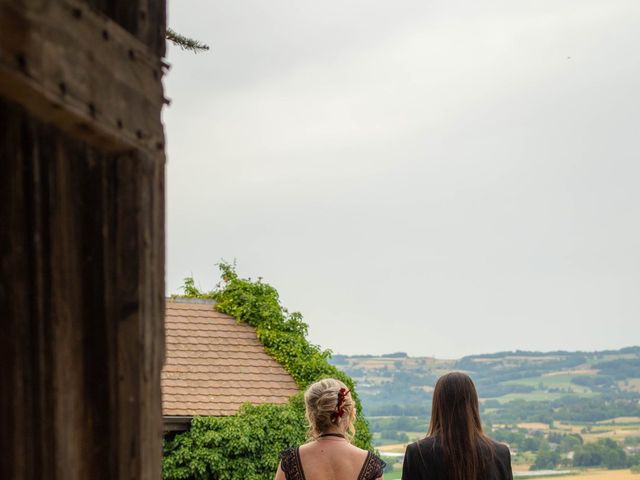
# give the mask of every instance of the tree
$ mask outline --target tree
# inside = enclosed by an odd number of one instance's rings
[[[555,451],[551,451],[549,444],[545,441],[540,442],[540,450],[539,450],[534,463],[531,467],[531,470],[535,470],[552,469],[556,467],[560,460],[560,455]]]
[[[627,459],[626,454],[620,445],[613,440],[608,439],[601,439],[596,442],[586,444],[576,449],[573,460],[574,466],[586,467],[597,466],[605,466],[609,469],[625,468],[627,465]]]

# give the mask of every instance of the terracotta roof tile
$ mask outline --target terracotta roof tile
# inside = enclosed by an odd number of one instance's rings
[[[298,388],[293,379],[280,364],[265,352],[263,347],[256,337],[255,329],[215,310],[211,304],[187,303],[167,300],[165,321],[167,354],[165,366],[162,372],[163,415],[196,416],[222,416],[235,414],[244,402],[285,404],[291,395],[297,393]]]

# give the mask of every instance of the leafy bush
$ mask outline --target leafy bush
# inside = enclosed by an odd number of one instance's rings
[[[306,431],[302,398],[300,394],[291,399],[288,405],[277,405],[269,404],[257,405],[245,404],[237,415],[225,417],[198,417],[193,419],[190,430],[165,443],[165,456],[163,466],[163,475],[164,479],[201,480],[215,479],[220,480],[253,480],[272,479],[279,460],[279,453],[284,449],[304,442]]]
[[[245,405],[236,416],[226,417],[194,418],[190,430],[165,443],[163,473],[165,480],[202,480],[206,479],[227,480],[265,480],[273,478],[278,462],[278,454],[285,448],[302,443],[305,439],[304,406],[301,395],[297,395],[286,405]],[[364,449],[372,449],[371,437],[352,379],[328,362],[331,352],[309,343],[306,337],[308,328],[299,312],[290,313],[281,305],[277,290],[261,280],[240,279],[232,265],[223,263],[219,265],[222,275],[222,282],[214,291],[202,292],[196,287],[193,278],[186,278],[182,297],[214,299],[216,309],[256,328],[257,337],[263,343],[265,350],[289,372],[301,389],[322,378],[332,377],[343,381],[351,390],[358,414],[354,444]]]

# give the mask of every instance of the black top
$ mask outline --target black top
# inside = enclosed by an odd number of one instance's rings
[[[299,451],[299,447],[294,448],[290,448],[282,452],[281,457],[281,467],[287,480],[306,480],[300,459]],[[359,474],[356,480],[374,480],[382,476],[386,464],[378,457],[369,451]]]
[[[405,452],[402,476],[402,480],[448,480],[447,471],[443,456],[442,448],[438,444],[436,437],[427,437],[408,445]],[[510,453],[507,446],[493,441],[495,455],[487,472],[476,480],[513,480]]]

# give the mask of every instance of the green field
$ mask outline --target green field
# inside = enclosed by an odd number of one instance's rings
[[[384,477],[385,480],[397,480],[401,479],[401,470],[394,470],[390,472],[385,472]]]
[[[410,416],[427,415],[435,382],[440,375],[449,371],[456,370],[467,372],[473,379],[481,399],[495,401],[488,404],[486,408],[497,408],[496,402],[503,405],[514,400],[523,400],[533,402],[552,402],[568,396],[588,400],[605,395],[609,398],[630,399],[629,394],[640,396],[640,347],[628,347],[623,349],[597,352],[530,352],[518,351],[469,356],[456,360],[443,360],[430,357],[411,357],[404,353],[398,352],[380,356],[367,355],[357,356],[334,355],[332,363],[356,380],[366,416],[402,415]],[[580,384],[574,383],[573,379],[579,379]]]
[[[511,393],[498,397],[492,397],[501,403],[506,403],[517,399],[532,401],[550,401],[555,400],[561,397],[566,394],[543,391],[536,391],[528,393]],[[482,400],[488,400],[488,398]]]
[[[468,356],[457,360],[441,360],[431,357],[409,357],[406,353],[398,352],[380,356],[367,355],[357,356],[336,355],[332,362],[356,380],[358,393],[370,426],[376,448],[391,453],[402,453],[407,443],[425,435],[431,411],[433,388],[439,376],[453,370],[466,372],[472,377],[481,400],[481,416],[489,435],[513,448],[512,461],[515,467],[527,471],[532,466],[542,469],[557,467],[607,466],[605,462],[594,463],[572,462],[574,453],[586,455],[593,449],[618,450],[628,458],[626,465],[635,465],[636,459],[631,448],[626,455],[623,449],[638,444],[640,437],[640,346],[597,352],[531,352],[517,351]],[[598,478],[606,480],[633,478],[640,480],[640,475],[629,476],[629,471],[588,470],[577,473],[572,478]],[[398,464],[385,478],[400,479]],[[530,476],[541,479],[549,477]]]
[[[551,441],[551,435],[579,435],[585,443],[597,442],[606,438],[612,439],[620,445],[626,445],[626,437],[634,437],[640,439],[640,417],[618,417],[607,420],[587,423],[569,423],[555,422],[551,425],[539,422],[525,422],[517,424],[507,425],[494,424],[487,433],[498,440],[512,445],[515,449],[512,455],[512,465],[520,472],[527,472],[536,461],[540,447],[536,447],[532,450],[519,449],[523,438],[538,438],[542,437]],[[553,478],[561,476],[569,476],[573,479],[598,479],[607,480],[616,478],[622,480],[634,478],[640,480],[640,475],[634,475],[628,470],[602,470],[602,467],[585,470],[574,470],[571,475],[563,474],[550,475],[542,477],[535,475],[518,476],[517,478]],[[406,447],[407,442],[376,444],[380,454],[387,463],[398,462],[395,458],[385,456],[385,452],[402,453]],[[400,479],[401,463],[395,463],[394,469],[384,476],[389,479]],[[414,431],[397,431],[406,434],[410,442],[423,437],[426,433]],[[506,432],[510,435],[517,431],[521,439],[500,437],[500,432]],[[573,469],[577,467],[566,466],[567,450],[563,450],[563,465],[556,468]],[[376,422],[383,418],[388,422],[392,417],[376,417]],[[374,432],[374,437],[380,439],[379,432]],[[628,444],[635,444],[633,440]]]
[[[572,480],[640,480],[640,474],[636,474],[627,469],[621,470],[611,470],[591,469],[569,474],[564,474],[540,476],[529,476],[527,475],[514,477],[521,480],[534,479],[541,480],[563,478],[569,478]],[[401,470],[395,469],[390,472],[385,472],[384,477],[385,480],[401,480]]]
[[[503,383],[513,385],[517,384],[546,389],[564,389],[570,391],[566,393],[583,394],[592,394],[593,392],[590,388],[574,384],[571,380],[576,377],[588,375],[572,373],[550,372],[552,373],[533,377],[508,381]]]

